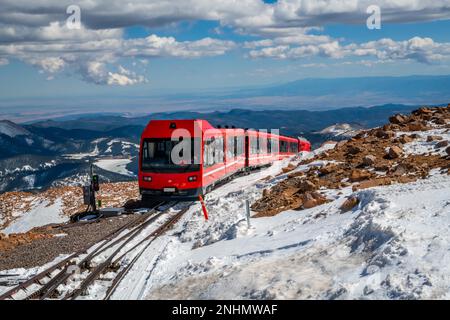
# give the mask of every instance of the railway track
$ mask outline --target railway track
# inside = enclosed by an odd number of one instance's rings
[[[13,288],[0,296],[0,300],[13,299],[15,295],[22,291],[26,294],[25,299],[46,299],[50,298],[63,299],[75,299],[81,295],[106,271],[113,267],[120,266],[116,276],[112,281],[106,293],[105,299],[109,298],[134,264],[142,255],[155,239],[166,232],[169,228],[175,224],[190,207],[191,203],[172,215],[161,225],[147,235],[143,234],[146,229],[164,215],[168,215],[169,210],[174,206],[164,202],[155,206],[136,220],[130,222],[107,235],[94,244],[91,244]],[[83,279],[78,287],[65,295],[60,294],[58,287],[68,282],[72,275],[74,270],[88,271],[87,276]],[[100,259],[103,255],[107,257],[95,267],[91,267],[95,258]],[[121,263],[127,256],[131,256],[130,262],[120,269]],[[161,205],[169,205],[162,211],[156,211]],[[38,289],[33,290],[32,285],[40,285]],[[136,242],[132,242],[139,236],[144,237]]]

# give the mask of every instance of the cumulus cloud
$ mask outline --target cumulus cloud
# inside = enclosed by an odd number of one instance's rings
[[[108,71],[104,62],[96,61],[90,61],[80,66],[80,70],[83,77],[86,81],[95,83],[101,85],[115,85],[124,86],[147,82],[147,79],[141,75],[137,75],[136,73],[129,70],[120,65],[119,66],[117,72]]]
[[[65,62],[64,60],[58,57],[45,57],[47,58],[37,59],[30,59],[29,62],[30,63],[37,66],[43,71],[50,74],[59,72],[60,71],[64,68]]]
[[[306,45],[293,47],[288,45],[284,46],[267,47],[259,50],[251,50],[247,56],[254,58],[298,59],[310,56],[320,56],[338,59],[346,57],[375,57],[381,61],[404,60],[410,60],[428,64],[441,61],[450,57],[450,43],[438,43],[429,38],[414,37],[408,40],[402,41],[395,41],[387,38],[360,44],[351,44],[343,46],[337,41],[328,42],[328,43]]]
[[[114,64],[121,58],[138,58],[146,64],[146,58],[162,57],[195,58],[222,55],[235,47],[235,43],[230,41],[206,38],[195,41],[186,41],[180,42],[172,37],[162,37],[151,35],[145,38],[133,39],[125,39],[117,37],[115,33],[110,33],[108,37],[96,39],[98,30],[85,36],[85,40],[79,41],[72,38],[67,40],[39,41],[29,41],[18,43],[0,43],[0,58],[13,57],[37,67],[42,71],[50,75],[60,72],[67,66],[72,69],[79,70],[84,80],[98,84],[117,85],[131,85],[146,82],[144,76],[125,72],[123,67],[119,66],[120,72],[111,72],[107,71],[107,65]],[[84,61],[93,61],[88,64]]]
[[[52,78],[54,74],[68,70],[78,70],[84,80],[100,84],[127,85],[145,82],[145,76],[128,73],[119,67],[118,60],[125,58],[150,59],[160,57],[193,58],[222,55],[237,47],[236,43],[227,40],[207,38],[190,41],[179,41],[173,37],[161,37],[157,35],[136,39],[124,39],[123,28],[134,26],[161,27],[184,21],[210,20],[219,22],[219,31],[230,27],[234,32],[256,37],[253,41],[247,41],[241,45],[249,58],[296,59],[311,56],[318,56],[336,59],[354,56],[359,57],[375,57],[381,61],[394,60],[411,60],[423,63],[431,63],[445,59],[450,55],[447,43],[437,43],[429,38],[413,38],[403,41],[385,39],[359,44],[342,44],[339,40],[320,33],[321,27],[330,24],[356,24],[365,25],[367,17],[366,9],[371,5],[381,6],[382,21],[400,23],[450,19],[450,0],[304,0],[279,0],[274,3],[265,3],[261,0],[160,0],[156,1],[144,0],[80,0],[75,3],[81,7],[81,29],[68,29],[65,22],[68,17],[66,7],[74,4],[72,0],[0,0],[2,9],[0,13],[0,66],[12,59],[17,59],[36,66]]]

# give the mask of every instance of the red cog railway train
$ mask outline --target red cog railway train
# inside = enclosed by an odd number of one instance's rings
[[[277,160],[294,155],[301,151],[310,151],[311,147],[310,143],[305,140],[255,130],[228,128],[215,128],[208,122],[204,120],[152,120],[148,124],[142,134],[140,145],[139,172],[139,186],[143,201],[160,200],[194,200],[210,191],[215,185],[226,180],[239,173],[267,165]]]

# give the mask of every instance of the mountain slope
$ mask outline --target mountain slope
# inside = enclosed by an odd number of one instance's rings
[[[235,179],[206,195],[205,200],[210,220],[205,221],[200,204],[194,204],[170,231],[157,239],[157,246],[142,255],[114,292],[113,299],[396,299],[448,299],[450,282],[449,222],[450,166],[450,105],[446,108],[423,108],[410,115],[395,115],[386,126],[363,131],[350,140],[326,144],[317,150],[275,163],[269,167]],[[41,195],[11,193],[3,196],[0,203],[7,203],[8,212],[20,211],[22,215],[36,212],[32,209],[24,213],[20,202],[9,200],[25,198],[42,212],[44,205],[35,202]],[[120,200],[112,205],[119,206],[128,198],[137,197],[137,184],[124,198],[124,184],[101,186],[102,197],[121,195]],[[48,191],[45,196],[61,199],[71,199],[75,192],[77,201],[81,201],[81,188],[61,188]],[[102,299],[108,281],[99,281],[89,291],[88,299]],[[42,272],[43,266],[27,270],[15,269],[1,272],[10,275]],[[39,243],[57,257],[58,246],[48,247],[52,240],[40,238]],[[246,214],[246,199],[252,203],[252,217],[249,225]],[[20,250],[7,252],[7,258],[10,262]],[[16,220],[8,230],[18,230],[15,224],[25,220]],[[69,211],[79,209],[70,201]],[[0,293],[10,288],[0,286]]]

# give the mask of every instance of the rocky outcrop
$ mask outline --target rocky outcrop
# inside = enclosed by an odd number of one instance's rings
[[[445,119],[450,118],[450,106],[439,108],[421,108],[415,111],[410,115],[396,115],[390,118],[390,124],[382,127],[364,131],[349,140],[338,142],[334,148],[298,164],[307,165],[316,160],[324,161],[324,165],[310,166],[307,170],[291,172],[288,177],[270,190],[263,193],[263,197],[253,204],[252,209],[257,212],[256,216],[270,216],[289,209],[303,210],[328,202],[325,190],[351,187],[354,191],[367,188],[398,183],[408,183],[428,176],[430,170],[438,168],[448,173],[450,168],[450,148],[447,140],[443,140],[441,136],[431,135],[426,139],[437,148],[444,148],[448,156],[425,154],[406,154],[403,149],[404,145],[422,137],[417,133],[405,134],[401,132],[428,130],[432,122],[435,127],[441,118],[445,120],[441,128],[446,128],[447,124]],[[350,210],[357,204],[355,199],[349,199],[342,210]]]

